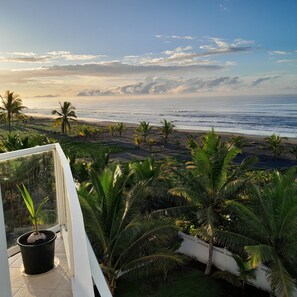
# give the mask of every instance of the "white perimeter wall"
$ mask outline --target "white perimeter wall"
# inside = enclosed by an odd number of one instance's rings
[[[205,242],[195,237],[179,232],[179,235],[183,238],[183,242],[177,252],[184,254],[188,256],[196,259],[200,262],[206,264],[208,259],[208,244]],[[236,261],[233,258],[231,252],[224,248],[214,247],[213,254],[213,265],[219,269],[223,271],[227,271],[234,274],[238,275],[239,274]],[[269,283],[266,278],[266,271],[269,269],[261,264],[256,271],[256,279],[249,281],[251,284],[260,289],[271,292],[271,287]],[[294,296],[297,297],[297,290],[295,290]]]

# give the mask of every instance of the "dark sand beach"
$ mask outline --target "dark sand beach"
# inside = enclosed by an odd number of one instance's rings
[[[152,133],[147,137],[155,140],[155,144],[151,148],[145,143],[140,144],[140,149],[134,144],[133,137],[136,134],[135,129],[139,126],[136,124],[125,123],[125,127],[120,138],[118,131],[112,136],[108,133],[108,125],[117,125],[113,122],[84,121],[78,120],[80,125],[104,128],[105,132],[95,139],[79,137],[72,133],[71,139],[83,142],[95,142],[122,148],[121,152],[113,153],[111,159],[122,161],[127,161],[137,159],[143,159],[151,155],[158,159],[173,157],[185,162],[191,159],[189,148],[188,150],[187,145],[189,136],[194,137],[198,142],[205,133],[205,131],[189,130],[182,130],[174,129],[173,133],[169,135],[168,143],[163,142],[161,135],[157,126],[153,126]],[[297,165],[296,157],[291,152],[292,148],[297,146],[297,138],[282,139],[283,151],[279,157],[274,157],[272,151],[268,148],[264,136],[240,134],[238,133],[217,133],[225,140],[229,140],[235,136],[242,136],[243,144],[241,148],[242,152],[235,161],[240,162],[246,157],[257,157],[259,161],[254,167],[259,168],[268,169],[273,168],[286,168]],[[41,133],[49,133],[49,127],[53,127],[53,118],[47,118],[35,117],[30,119],[29,123],[33,125]],[[64,137],[59,132],[59,128],[51,128],[55,133],[55,138]],[[72,125],[74,132],[76,124]]]

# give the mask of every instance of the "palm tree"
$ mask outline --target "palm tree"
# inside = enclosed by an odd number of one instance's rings
[[[279,157],[282,152],[284,147],[283,148],[282,141],[288,138],[284,137],[280,137],[279,135],[276,135],[275,133],[270,136],[271,137],[266,137],[265,140],[268,146],[268,148],[272,150],[274,158],[275,157]]]
[[[77,117],[75,113],[75,108],[70,102],[66,101],[64,101],[62,106],[61,102],[59,102],[60,106],[60,111],[56,110],[53,110],[52,113],[53,115],[56,114],[59,116],[56,120],[55,118],[55,126],[57,126],[61,125],[62,133],[62,134],[66,135],[68,131],[70,131],[71,130],[70,121],[78,122],[77,121],[76,119]]]
[[[160,122],[162,126],[159,128],[161,133],[162,133],[165,143],[167,143],[169,134],[171,134],[172,133],[175,126],[172,121],[167,121],[165,118],[164,120]]]
[[[223,279],[228,282],[232,284],[233,286],[240,287],[241,289],[244,294],[244,290],[245,284],[249,282],[249,280],[254,279],[256,278],[255,274],[256,272],[256,268],[252,266],[250,262],[245,260],[239,255],[233,253],[232,256],[236,263],[238,268],[238,274],[236,275],[227,271],[221,271],[219,270],[213,273],[212,277]]]
[[[296,168],[293,168],[283,175],[276,171],[274,172],[272,182],[261,188],[254,187],[251,196],[251,201],[249,205],[244,205],[238,202],[232,202],[236,206],[245,227],[242,230],[245,236],[251,238],[252,244],[245,246],[245,249],[248,254],[253,265],[259,264],[261,262],[269,268],[267,272],[267,279],[270,281],[273,292],[278,296],[287,297],[292,296],[293,292],[296,287],[297,268],[296,270],[297,254],[297,187],[295,179],[296,175]]]
[[[0,120],[6,122],[8,122],[9,132],[11,131],[11,122],[13,121],[13,117],[15,117],[22,120],[26,118],[26,117],[22,112],[22,110],[27,107],[22,105],[22,100],[19,95],[14,93],[7,90],[3,98],[0,94],[1,99],[2,103],[1,101],[2,106],[0,106]]]
[[[135,130],[138,132],[143,136],[144,140],[145,143],[147,138],[147,137],[150,133],[152,129],[152,127],[151,127],[149,122],[143,121],[141,121],[139,127]]]
[[[154,219],[140,214],[138,208],[142,201],[142,195],[145,187],[145,183],[137,183],[130,190],[125,186],[129,176],[123,173],[119,165],[114,164],[106,169],[99,175],[92,173],[92,185],[91,190],[89,185],[82,186],[79,190],[79,197],[84,217],[87,233],[90,239],[101,267],[108,281],[111,291],[114,292],[116,288],[116,282],[118,278],[136,278],[149,275],[158,272],[162,272],[166,275],[167,271],[182,262],[181,258],[174,251],[170,244],[177,234],[175,226],[167,221]]]
[[[120,138],[122,135],[122,133],[125,127],[125,124],[122,122],[118,122],[116,128],[119,133]]]
[[[172,193],[184,196],[198,206],[197,215],[198,222],[201,226],[196,229],[198,235],[209,241],[209,254],[205,272],[206,276],[211,273],[213,247],[216,235],[219,231],[219,227],[224,219],[224,211],[227,201],[236,197],[243,190],[246,180],[243,176],[243,172],[247,164],[244,163],[236,167],[232,166],[232,162],[236,156],[240,153],[240,150],[232,145],[222,142],[219,136],[217,136],[213,130],[207,133],[202,142],[202,146],[197,146],[192,152],[193,166],[189,166],[186,176],[183,177],[185,187],[172,189]]]

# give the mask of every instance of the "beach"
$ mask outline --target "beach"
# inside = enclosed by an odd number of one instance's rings
[[[103,121],[91,121],[81,120],[78,118],[79,125],[103,128],[105,132],[95,139],[90,137],[85,138],[77,135],[74,132],[78,124],[72,124],[72,133],[69,137],[73,140],[83,142],[92,142],[101,143],[105,145],[122,148],[121,151],[111,154],[111,159],[121,161],[140,160],[152,155],[157,159],[170,158],[176,158],[184,162],[191,159],[190,151],[187,147],[189,137],[192,137],[200,143],[200,139],[207,132],[198,130],[184,129],[174,129],[172,134],[170,134],[167,143],[163,142],[158,126],[153,126],[151,134],[149,134],[148,139],[152,139],[156,142],[150,148],[148,144],[140,143],[139,149],[135,144],[132,137],[136,134],[135,130],[140,125],[132,123],[125,123],[121,138],[118,132],[114,132],[112,137],[108,131],[108,126],[117,124],[113,122]],[[249,135],[237,133],[228,133],[216,132],[221,136],[224,141],[229,141],[234,137],[241,136],[243,144],[241,148],[242,153],[237,157],[236,162],[240,162],[246,157],[255,157],[259,160],[255,166],[257,168],[269,169],[274,168],[286,168],[297,165],[296,157],[291,152],[292,148],[297,146],[297,138],[282,139],[283,151],[279,157],[274,157],[272,152],[267,145],[264,136],[254,135]],[[62,136],[58,127],[53,128],[53,119],[48,117],[34,117],[29,120],[29,125],[38,128],[39,133],[52,134],[48,131],[52,131],[54,137],[59,141]]]

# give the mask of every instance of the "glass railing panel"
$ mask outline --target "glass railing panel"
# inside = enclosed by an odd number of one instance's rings
[[[56,192],[53,151],[47,152],[19,158],[7,161],[0,162],[0,180],[3,205],[5,222],[5,226],[8,248],[16,244],[16,238],[25,232],[32,230],[32,226],[29,220],[29,216],[24,203],[17,186],[25,185],[34,200],[35,205],[42,201],[44,197],[48,196],[49,200],[45,207],[47,211],[43,223],[39,228],[48,228],[55,225],[57,221]]]

